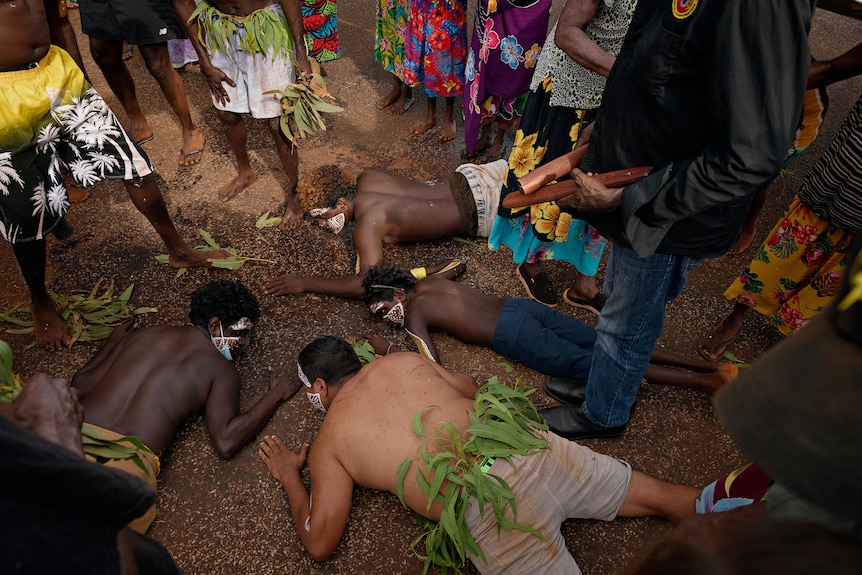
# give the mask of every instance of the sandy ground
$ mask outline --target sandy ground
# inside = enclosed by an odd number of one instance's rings
[[[189,293],[212,278],[239,278],[260,295],[263,313],[252,348],[236,365],[244,377],[243,406],[250,406],[266,389],[266,366],[293,373],[297,353],[306,342],[324,333],[351,338],[376,331],[407,347],[407,338],[374,322],[360,303],[315,295],[276,298],[262,296],[264,282],[285,270],[317,275],[347,274],[353,269],[353,253],[344,242],[305,223],[285,232],[254,228],[259,215],[280,206],[283,175],[269,135],[261,122],[248,120],[252,161],[261,176],[253,186],[228,204],[218,201],[217,189],[233,175],[235,168],[202,77],[193,65],[182,74],[195,120],[208,139],[201,165],[191,169],[178,169],[179,127],[137,53],[130,63],[144,110],[157,135],[146,147],[160,175],[160,183],[179,231],[194,241],[199,227],[208,230],[221,245],[236,247],[240,254],[267,259],[273,263],[250,263],[237,272],[193,270],[181,277],[152,257],[165,251],[157,236],[131,205],[119,183],[98,184],[89,200],[72,208],[68,217],[77,232],[64,242],[49,241],[48,287],[62,293],[90,288],[102,278],[135,285],[134,303],[159,308],[141,321],[145,325],[186,323]],[[221,461],[212,448],[200,416],[183,426],[172,452],[164,459],[160,478],[159,515],[149,534],[166,545],[188,574],[346,573],[421,573],[421,566],[408,549],[418,530],[413,518],[391,495],[357,488],[350,521],[342,543],[329,561],[316,565],[301,547],[283,495],[258,459],[254,442],[230,461]],[[391,88],[390,79],[373,60],[374,0],[354,0],[338,6],[343,58],[325,66],[329,87],[347,111],[327,118],[328,132],[300,145],[301,202],[304,210],[314,206],[332,178],[319,178],[320,167],[336,165],[345,180],[353,180],[362,168],[379,166],[422,180],[443,176],[458,165],[463,135],[447,145],[436,142],[436,130],[416,137],[408,129],[426,113],[422,96],[403,118],[376,111],[374,101]],[[649,385],[640,391],[638,408],[623,438],[583,442],[593,448],[627,460],[636,468],[670,481],[700,486],[747,460],[716,421],[708,395],[698,391]],[[660,346],[693,355],[695,341],[731,309],[721,292],[748,261],[798,187],[802,175],[824,149],[862,88],[862,81],[854,80],[832,88],[832,106],[821,137],[773,186],[758,225],[758,239],[744,254],[705,262],[693,272],[685,292],[667,307],[667,322]],[[592,575],[621,573],[671,530],[671,524],[660,520],[644,519],[611,522],[569,521],[564,526],[566,541],[584,571]],[[448,240],[428,244],[385,248],[387,258],[410,266],[456,256],[469,264],[462,281],[497,296],[523,296],[510,254]],[[511,382],[517,377],[540,391],[532,397],[541,407],[555,404],[541,390],[545,376],[520,366],[508,375],[495,353],[439,335],[435,338],[445,366],[484,378],[496,374]],[[3,334],[16,355],[16,371],[26,375],[39,370],[68,378],[92,356],[98,346],[82,343],[58,354],[27,348],[29,337]],[[312,440],[322,418],[301,393],[280,407],[263,433],[277,434],[294,447]],[[852,46],[862,34],[862,24],[819,11],[811,34],[815,57],[831,58]],[[780,338],[761,317],[749,313],[741,337],[729,348],[740,358],[751,361]],[[27,302],[26,290],[8,244],[0,244],[0,309]],[[126,118],[87,53],[89,75],[121,118]],[[554,262],[549,268],[559,290],[567,284],[568,265]],[[592,324],[593,316],[561,305],[560,310]]]

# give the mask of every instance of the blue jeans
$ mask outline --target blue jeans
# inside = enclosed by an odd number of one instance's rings
[[[683,256],[657,254],[643,259],[630,248],[614,245],[608,261],[603,291],[609,296],[596,326],[597,332],[583,410],[588,419],[599,426],[616,427],[626,423],[654,347],[662,331],[666,304],[678,296],[686,284],[688,272],[701,260]]]

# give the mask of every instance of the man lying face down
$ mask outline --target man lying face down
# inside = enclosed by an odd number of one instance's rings
[[[272,280],[266,285],[265,294],[280,295],[310,292],[349,297],[360,297],[363,292],[361,280],[369,268],[383,262],[383,244],[431,241],[457,236],[468,238],[488,237],[495,217],[507,164],[504,159],[484,165],[464,164],[447,176],[428,182],[421,182],[380,170],[366,170],[359,176],[355,190],[348,188],[336,192],[326,203],[327,207],[311,210],[307,214],[323,228],[337,234],[341,234],[352,220],[355,224],[352,235],[358,258],[356,275],[334,278],[314,278],[288,273]],[[417,280],[429,275],[450,271],[450,267],[458,266],[454,271],[459,274],[464,268],[457,261],[440,264],[414,270]]]
[[[627,463],[592,451],[549,432],[524,393],[493,381],[478,389],[472,376],[448,371],[432,361],[414,353],[392,353],[362,366],[349,343],[329,336],[311,342],[300,353],[297,366],[311,403],[326,413],[312,449],[305,445],[296,454],[275,436],[266,436],[260,447],[259,456],[287,493],[292,516],[302,543],[316,561],[323,561],[334,552],[345,530],[350,511],[354,484],[398,494],[405,505],[434,523],[449,514],[443,525],[452,526],[467,542],[456,547],[454,564],[463,565],[468,557],[482,573],[512,572],[570,574],[580,572],[559,531],[565,518],[612,519],[616,517],[658,515],[676,521],[693,514],[697,489],[668,483],[632,470]],[[512,488],[512,497],[498,507],[505,519],[501,531],[487,500],[483,511],[468,497],[477,491],[446,480],[430,489],[434,477],[419,454],[427,453],[429,459],[452,450],[456,443],[468,456],[444,471],[450,477],[468,478],[493,492],[498,476]],[[310,496],[299,475],[307,456],[314,498]],[[483,431],[496,430],[502,441],[476,440]],[[424,438],[413,430],[414,417],[418,418],[426,432]],[[451,533],[443,538],[451,546]]]

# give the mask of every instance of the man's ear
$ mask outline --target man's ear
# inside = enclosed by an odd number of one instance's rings
[[[213,317],[208,321],[207,328],[212,337],[221,337],[221,332],[220,325],[221,323],[219,317]]]
[[[336,205],[337,208],[343,211],[345,211],[350,208],[350,205],[347,199],[343,197],[339,197],[337,200]]]
[[[311,393],[319,393],[323,396],[327,396],[329,387],[327,383],[322,378],[318,377],[312,382]]]

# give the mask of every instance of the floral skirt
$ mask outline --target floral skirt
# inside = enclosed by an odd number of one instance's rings
[[[572,264],[581,274],[592,276],[596,274],[606,241],[589,223],[575,218],[554,201],[511,210],[500,207],[489,240],[489,247],[496,251],[502,244],[512,249],[514,263],[563,260]],[[571,151],[576,144],[585,115],[589,115],[589,111],[549,105],[551,91],[543,85],[535,92],[530,92],[510,157],[501,198],[517,189],[517,179],[538,167]]]
[[[406,33],[408,22],[408,9],[406,0],[379,0],[376,15],[376,28],[374,54],[377,61],[381,62],[384,69],[403,81],[405,72],[404,67]]]
[[[725,292],[725,297],[746,305],[761,313],[785,336],[793,333],[828,305],[837,293],[843,276],[850,261],[849,256],[854,234],[836,227],[818,216],[796,197],[791,202],[784,216],[771,232],[750,264]]]

